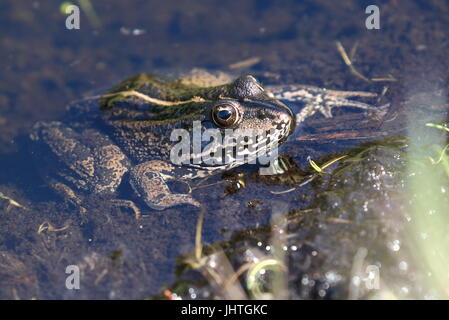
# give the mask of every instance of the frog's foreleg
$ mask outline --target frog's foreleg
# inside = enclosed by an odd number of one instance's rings
[[[167,184],[166,181],[170,179],[170,172],[173,168],[172,165],[162,161],[155,160],[139,164],[131,170],[130,182],[133,188],[138,195],[141,196],[148,206],[157,210],[162,210],[166,208],[181,204],[189,204],[198,207],[201,205],[189,194],[179,194],[171,193]]]
[[[328,118],[332,117],[332,107],[353,107],[368,110],[375,110],[377,109],[373,106],[362,102],[346,99],[350,97],[375,97],[376,93],[353,91],[345,91],[329,90],[322,88],[300,85],[289,85],[285,86],[267,86],[266,88],[270,95],[277,99],[304,103],[305,107],[296,115],[296,120],[298,124],[302,122],[307,118],[313,115],[318,111]]]

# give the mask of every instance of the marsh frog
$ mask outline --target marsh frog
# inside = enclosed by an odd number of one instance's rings
[[[370,105],[346,99],[351,96],[373,96],[369,93],[334,91],[299,85],[272,86],[264,87],[250,74],[233,79],[222,73],[213,75],[197,69],[186,76],[175,79],[166,79],[148,74],[139,74],[128,78],[104,94],[68,105],[67,116],[64,121],[43,121],[35,124],[30,135],[39,166],[52,187],[65,198],[82,208],[82,195],[91,193],[98,194],[113,194],[121,184],[129,183],[134,191],[149,207],[159,210],[181,204],[187,204],[199,207],[198,201],[190,194],[171,192],[168,181],[180,181],[188,184],[195,178],[208,176],[246,163],[269,151],[273,143],[282,144],[295,130],[296,125],[318,111],[327,117],[331,117],[331,109],[336,106],[350,106],[365,109],[372,109]],[[237,157],[238,148],[234,148],[226,163],[205,164],[194,160],[200,158],[202,151],[190,152],[190,163],[175,164],[171,159],[171,151],[178,140],[172,138],[173,129],[181,129],[192,135],[192,124],[196,120],[203,130],[211,128],[222,134],[228,129],[256,129],[266,133],[264,142],[251,151],[246,150],[246,157]],[[122,204],[131,206],[139,218],[140,210],[131,200],[115,200]],[[294,112],[285,103],[301,102],[304,108]]]

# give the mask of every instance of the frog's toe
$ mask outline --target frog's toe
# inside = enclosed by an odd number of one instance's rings
[[[201,204],[197,201],[190,195],[186,194],[171,194],[167,194],[161,195],[161,197],[157,199],[147,199],[146,202],[148,206],[156,210],[163,210],[167,208],[179,205],[186,204],[192,205],[196,207],[201,207]]]
[[[140,210],[133,201],[129,200],[121,199],[115,199],[111,201],[112,204],[117,207],[123,207],[131,209],[134,213],[136,220],[139,220],[141,217],[141,212]]]
[[[320,99],[316,101],[307,104],[296,116],[296,121],[298,124],[302,122],[307,118],[313,115],[317,112],[320,112],[324,117],[328,118],[332,118],[332,112],[333,108],[340,107],[350,107],[377,112],[377,108],[374,106],[366,103],[345,99],[341,98],[335,99],[326,98],[328,99],[322,100]]]
[[[65,184],[52,180],[51,182],[50,180],[50,185],[57,194],[58,194],[67,201],[73,206],[78,209],[79,213],[83,214],[87,214],[87,210],[82,204],[82,200],[77,194],[74,190]]]

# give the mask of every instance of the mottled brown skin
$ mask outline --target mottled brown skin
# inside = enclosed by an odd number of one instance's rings
[[[294,130],[295,122],[291,110],[279,101],[267,95],[259,83],[251,76],[243,76],[230,83],[206,87],[197,85],[194,81],[182,79],[168,81],[146,74],[142,74],[127,79],[118,86],[100,98],[72,105],[69,109],[66,121],[39,122],[34,127],[30,136],[34,143],[34,152],[41,164],[41,168],[53,187],[66,198],[78,205],[82,204],[78,193],[113,194],[126,178],[135,191],[149,207],[160,210],[179,204],[201,205],[189,194],[177,194],[170,191],[166,182],[170,180],[178,180],[188,182],[192,179],[209,175],[243,164],[245,162],[236,162],[223,165],[194,164],[190,165],[175,165],[170,162],[170,149],[178,142],[170,141],[170,135],[173,129],[182,128],[192,133],[192,121],[201,121],[202,129],[215,128],[222,132],[226,129],[256,129],[271,133],[275,129],[276,134],[271,136],[271,141],[281,142]],[[222,104],[232,104],[238,112],[238,121],[228,126],[219,126],[213,114]],[[244,160],[248,161],[256,157],[255,153]]]
[[[59,122],[39,122],[34,126],[31,138],[40,143],[40,147],[44,148],[43,152],[38,152],[40,163],[44,165],[44,169],[51,169],[55,164],[59,164],[57,174],[79,189],[90,192],[101,193],[114,192],[120,182],[121,177],[130,169],[130,162],[127,156],[113,143],[111,139],[100,132],[100,131],[88,128],[81,131],[77,131]]]

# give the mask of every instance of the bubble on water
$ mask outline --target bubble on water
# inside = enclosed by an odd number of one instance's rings
[[[359,287],[361,282],[361,278],[359,276],[356,276],[352,277],[352,284],[358,287]]]
[[[403,261],[402,260],[399,264],[399,269],[403,271],[407,271],[408,270],[408,266],[407,262]]]
[[[342,278],[342,276],[336,272],[334,271],[327,271],[325,275],[327,281],[331,283],[335,283],[341,280]]]
[[[389,249],[396,252],[400,250],[401,246],[400,245],[400,240],[396,239],[397,240],[394,240],[390,242],[389,241],[387,245]]]

